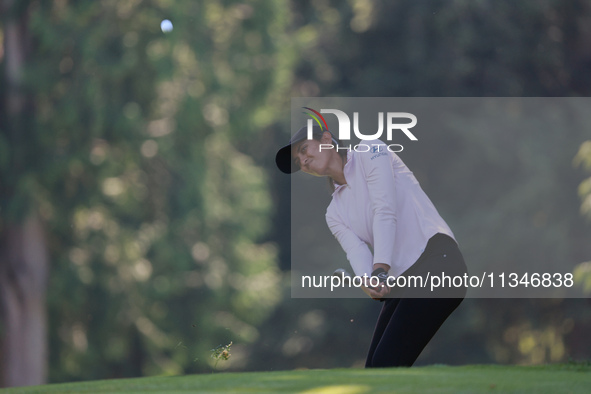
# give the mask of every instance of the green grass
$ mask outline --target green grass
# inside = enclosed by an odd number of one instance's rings
[[[591,363],[570,363],[565,364],[538,366],[513,366],[475,365],[458,367],[440,366],[368,370],[363,369],[308,370],[248,373],[220,373],[167,377],[154,377],[55,384],[0,390],[0,392],[21,393],[82,393],[86,392],[123,393],[171,393],[180,392],[219,393],[320,393],[324,394],[383,393],[550,393],[591,393]]]

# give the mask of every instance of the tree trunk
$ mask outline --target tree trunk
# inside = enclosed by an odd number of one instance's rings
[[[3,231],[0,241],[0,293],[2,321],[1,355],[2,385],[6,387],[32,385],[45,383],[47,374],[47,355],[45,294],[48,269],[48,260],[43,228],[38,217],[33,214],[21,225],[11,225]]]
[[[5,203],[15,198],[13,191],[19,180],[19,174],[23,174],[25,159],[16,152],[23,152],[22,144],[26,142],[26,132],[23,120],[28,116],[26,108],[26,96],[21,88],[22,74],[28,48],[26,3],[18,2],[20,12],[16,12],[17,3],[13,0],[0,0],[0,13],[5,18],[3,27],[4,45],[4,96],[6,118],[0,120],[0,130],[6,134],[11,147],[10,170],[15,177],[7,184],[3,182],[0,195],[3,205],[0,210],[0,282],[0,387],[19,386],[41,384],[46,381],[47,369],[47,330],[45,298],[48,269],[48,254],[41,220],[37,214],[26,215],[19,223],[7,220],[7,216],[14,212],[7,212]],[[35,212],[35,206],[28,206],[29,212]]]

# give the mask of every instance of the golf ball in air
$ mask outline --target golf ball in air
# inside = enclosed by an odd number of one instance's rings
[[[162,21],[160,26],[162,31],[162,32],[167,33],[172,31],[173,29],[173,25],[171,21],[167,19],[166,19]]]

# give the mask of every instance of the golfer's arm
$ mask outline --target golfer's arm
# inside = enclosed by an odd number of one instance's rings
[[[373,229],[374,245],[373,265],[374,269],[382,268],[386,271],[390,270],[395,238],[397,229],[397,217],[395,209],[395,191],[394,172],[389,152],[384,152],[387,146],[381,145],[381,151],[377,154],[368,152],[361,154],[361,162],[364,169],[369,195],[369,202],[373,215]]]
[[[362,276],[365,274],[369,276],[373,270],[372,259],[373,261],[373,256],[366,243],[361,240],[353,231],[336,218],[327,213],[326,218],[327,223],[330,230],[337,240],[346,254],[348,260],[355,275]]]

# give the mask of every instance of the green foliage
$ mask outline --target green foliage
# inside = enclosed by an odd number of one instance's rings
[[[359,300],[293,300],[276,263],[281,252],[289,262],[289,234],[280,239],[289,217],[289,182],[272,165],[274,150],[286,139],[275,134],[275,123],[286,123],[289,96],[589,96],[586,20],[591,13],[587,2],[549,0],[519,4],[508,1],[306,1],[286,2],[282,0],[175,2],[165,0],[111,1],[19,1],[14,17],[28,13],[31,42],[23,90],[32,100],[25,117],[0,126],[0,229],[34,208],[46,222],[51,260],[49,296],[50,381],[210,371],[214,364],[208,353],[214,344],[234,342],[229,368],[243,369],[348,366],[362,361],[378,306]],[[479,261],[509,266],[524,259],[584,261],[589,252],[587,229],[580,220],[575,190],[580,182],[571,166],[572,156],[588,133],[582,126],[543,136],[528,132],[513,137],[515,149],[507,151],[503,135],[487,124],[470,123],[443,137],[434,132],[418,158],[404,157],[460,239],[464,253]],[[464,303],[423,356],[424,361],[454,358],[455,362],[541,362],[583,352],[591,322],[586,306],[562,300],[477,300]],[[503,191],[481,180],[480,175],[492,168],[505,183]],[[586,142],[577,156],[577,165],[591,166]],[[171,19],[175,30],[164,35],[159,28],[161,19]],[[591,198],[589,180],[578,188],[585,202]],[[536,120],[522,120],[524,130],[536,130]],[[350,375],[350,371],[326,380],[328,386]],[[559,108],[547,109],[561,120],[567,112]],[[438,383],[450,374],[445,367],[433,380]],[[224,392],[223,376],[210,384]],[[248,384],[251,375],[242,375],[237,386]],[[303,383],[302,390],[319,386]]]
[[[37,209],[47,224],[51,262],[51,274],[48,298],[50,325],[50,381],[205,371],[212,367],[207,354],[213,343],[233,341],[238,349],[258,337],[258,326],[278,302],[279,275],[276,266],[276,248],[263,240],[269,230],[270,198],[265,173],[253,160],[238,151],[256,132],[274,122],[290,82],[291,60],[283,56],[290,50],[283,32],[287,4],[277,0],[262,0],[245,3],[220,1],[173,3],[173,1],[30,2],[22,11],[27,13],[32,47],[24,71],[24,90],[33,103],[28,126],[19,141],[0,134],[0,176],[15,193],[2,202],[2,219],[19,218],[19,213]],[[175,29],[166,35],[159,30],[161,19],[171,19]]]
[[[581,212],[587,219],[591,220],[591,176],[581,182],[578,189],[579,195],[581,199]],[[591,262],[590,261],[579,264],[576,268],[574,272],[575,283],[580,285],[586,293],[591,293]],[[581,144],[578,152],[573,161],[576,167],[582,167],[587,172],[591,172],[591,140],[587,140]]]
[[[578,188],[579,195],[582,201],[581,208],[581,213],[591,219],[591,177],[589,177],[582,181]],[[577,167],[582,167],[586,172],[591,172],[591,140],[588,140],[582,143],[577,154],[574,159],[574,165]]]
[[[589,46],[588,35],[582,27],[591,13],[588,1],[561,2],[554,0],[519,3],[508,1],[350,1],[294,1],[293,36],[301,49],[293,91],[297,96],[392,97],[440,97],[590,96],[591,82],[587,72],[589,57],[582,49]],[[567,261],[570,267],[589,258],[589,227],[581,218],[576,190],[580,180],[571,163],[582,141],[588,138],[588,123],[571,115],[570,108],[548,105],[538,110],[548,115],[550,125],[570,125],[553,129],[524,112],[513,118],[508,114],[484,123],[466,109],[468,121],[461,119],[443,132],[440,124],[434,125],[430,134],[420,137],[420,147],[401,154],[458,238],[469,268],[472,264],[490,266],[500,270],[525,265],[540,267]],[[570,356],[585,356],[588,352],[584,331],[591,329],[591,319],[585,299],[557,300],[466,300],[442,328],[420,358],[418,363],[452,359],[456,362],[536,363],[565,360]],[[303,365],[315,367],[362,365],[371,329],[356,323],[360,320],[373,322],[378,313],[370,305],[345,299],[312,304],[300,299],[284,303],[272,319],[282,327],[283,338],[266,342],[271,354],[281,352],[291,368]],[[304,332],[302,321],[308,312],[319,311],[335,317],[320,319],[315,332]],[[353,347],[355,354],[344,354]]]
[[[586,1],[563,2],[548,0],[538,2],[484,1],[439,1],[421,2],[406,0],[393,2],[381,1],[352,0],[347,2],[297,2],[295,21],[302,24],[296,37],[304,43],[295,90],[303,96],[323,96],[327,95],[371,97],[382,96],[398,97],[519,96],[550,96],[587,95],[590,83],[584,75],[585,57],[578,54],[578,47],[586,45],[586,35],[579,28],[590,8]]]

